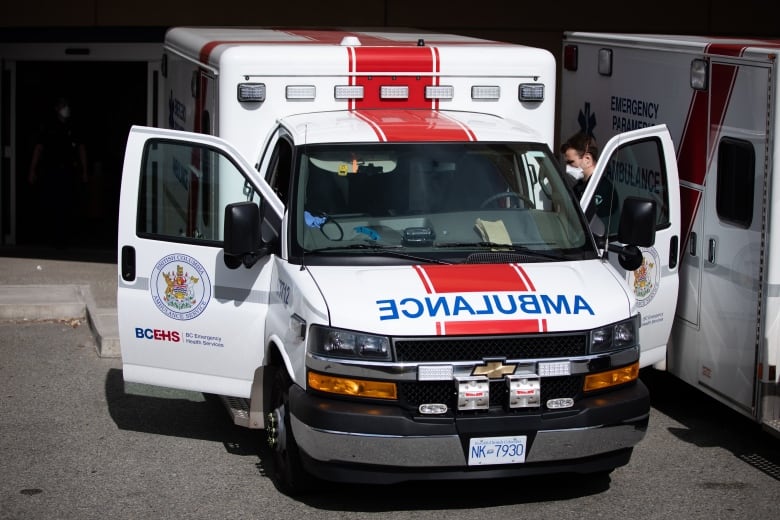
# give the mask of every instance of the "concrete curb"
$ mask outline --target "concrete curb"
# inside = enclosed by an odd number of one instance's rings
[[[5,321],[36,320],[67,320],[72,319],[87,320],[95,338],[97,352],[100,357],[113,358],[121,356],[118,332],[117,312],[115,308],[98,308],[88,285],[0,285],[0,320]]]

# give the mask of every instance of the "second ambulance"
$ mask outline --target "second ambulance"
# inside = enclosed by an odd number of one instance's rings
[[[168,129],[133,127],[128,139],[122,185],[119,225],[119,325],[125,381],[220,394],[240,425],[263,430],[274,455],[274,476],[289,493],[305,489],[313,476],[334,481],[388,483],[416,479],[483,478],[563,472],[604,473],[627,463],[649,420],[648,391],[637,378],[642,353],[636,291],[625,280],[643,261],[638,246],[651,247],[657,227],[679,222],[679,201],[666,192],[612,201],[615,244],[594,236],[552,153],[556,66],[551,54],[538,49],[455,36],[425,33],[193,28],[175,28],[166,34],[162,89]],[[618,136],[604,146],[605,165],[612,155],[677,180],[672,142],[663,126]]]

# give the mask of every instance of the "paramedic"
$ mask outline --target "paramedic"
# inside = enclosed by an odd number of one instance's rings
[[[593,136],[578,132],[561,145],[561,152],[564,156],[567,169],[573,180],[571,187],[578,199],[581,198],[596,167],[599,152],[596,141]],[[597,187],[593,198],[586,211],[586,216],[591,223],[595,214],[601,219],[606,228],[610,227],[610,217],[617,215],[618,203],[617,194],[611,182],[605,173]]]
[[[598,149],[594,138],[583,133],[579,132],[571,137],[561,145],[561,151],[565,160],[567,173],[574,179],[572,187],[578,198],[580,199],[595,168],[598,155]]]

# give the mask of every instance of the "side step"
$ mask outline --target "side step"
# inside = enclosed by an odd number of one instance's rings
[[[219,396],[231,416],[235,425],[250,428],[250,402],[248,399],[228,396]]]
[[[772,420],[768,420],[764,422],[764,429],[769,433],[779,438],[780,438],[780,419],[776,419]]]
[[[764,429],[769,433],[780,438],[780,382],[762,382],[762,398],[761,417]]]

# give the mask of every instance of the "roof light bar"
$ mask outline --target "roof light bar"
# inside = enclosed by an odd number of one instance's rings
[[[266,95],[266,86],[262,83],[239,83],[237,87],[237,97],[239,102],[264,102]]]
[[[316,93],[316,87],[312,85],[286,85],[286,98],[289,100],[311,100],[315,99]]]
[[[472,100],[498,100],[500,97],[500,86],[493,86],[486,85],[482,86],[471,86],[471,94]]]
[[[362,85],[358,86],[350,85],[337,85],[334,89],[334,95],[335,99],[363,99],[364,95],[364,88]]]
[[[538,83],[524,83],[519,85],[519,101],[527,101],[540,102],[544,100],[544,84]]]
[[[435,99],[442,99],[449,100],[453,99],[454,95],[454,87],[445,85],[435,86],[430,85],[425,87],[425,98],[430,100]]]
[[[402,86],[386,85],[380,86],[380,99],[408,99],[409,95],[409,87],[404,85]]]

